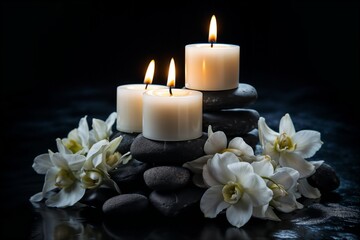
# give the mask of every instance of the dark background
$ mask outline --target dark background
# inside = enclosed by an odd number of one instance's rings
[[[152,59],[156,60],[156,76],[154,82],[162,83],[166,81],[170,58],[174,56],[177,69],[177,86],[184,87],[184,48],[187,43],[207,42],[209,23],[212,14],[216,14],[218,25],[218,42],[237,44],[241,46],[241,63],[240,80],[258,86],[269,84],[293,88],[298,84],[309,84],[317,88],[321,97],[342,107],[351,104],[350,100],[354,91],[354,84],[359,78],[358,66],[359,62],[359,4],[355,1],[292,1],[177,1],[159,4],[155,1],[140,2],[136,1],[122,2],[109,4],[102,1],[6,1],[2,5],[2,36],[3,76],[1,88],[4,99],[8,106],[15,106],[19,95],[27,95],[37,98],[49,89],[54,94],[58,87],[69,88],[85,84],[111,85],[116,86],[126,81],[137,83],[142,82],[148,62]]]
[[[184,49],[186,44],[202,42],[207,42],[210,16],[216,14],[218,26],[218,42],[236,44],[241,46],[240,82],[251,84],[258,90],[260,115],[273,108],[278,111],[277,120],[287,111],[308,118],[330,119],[333,125],[340,123],[349,127],[341,139],[327,139],[341,142],[354,148],[358,143],[357,128],[359,108],[356,103],[359,91],[355,86],[359,80],[359,3],[355,1],[292,1],[171,1],[162,3],[133,1],[112,3],[98,1],[2,1],[2,50],[1,109],[3,113],[1,135],[2,168],[1,173],[2,209],[10,226],[21,226],[19,232],[12,232],[12,236],[26,237],[31,230],[32,213],[29,209],[28,197],[41,190],[43,176],[38,176],[31,167],[34,157],[51,149],[55,149],[55,137],[63,137],[78,124],[79,119],[85,115],[104,119],[116,108],[116,86],[126,83],[142,83],[149,60],[155,59],[156,64],[154,83],[165,84],[170,59],[174,56],[177,72],[177,87],[184,87]],[[267,107],[267,102],[277,101],[278,105]],[[359,161],[357,154],[353,163],[358,169]],[[327,133],[325,128],[320,130],[326,139]]]

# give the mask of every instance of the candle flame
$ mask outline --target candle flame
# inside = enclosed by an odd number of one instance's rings
[[[151,84],[153,80],[154,73],[155,67],[155,61],[153,60],[152,59],[148,66],[144,79],[144,84]]]
[[[171,58],[169,69],[167,84],[167,86],[171,88],[171,87],[175,87],[175,75],[176,77],[175,68],[175,63],[173,58]]]
[[[211,43],[216,42],[217,38],[217,24],[215,15],[213,15],[210,22],[209,33],[209,42]]]

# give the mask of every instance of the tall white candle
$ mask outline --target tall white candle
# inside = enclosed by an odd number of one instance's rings
[[[146,91],[143,95],[143,136],[151,140],[164,141],[182,141],[195,139],[202,136],[202,93],[198,91],[186,89],[172,89],[175,85],[175,64],[172,58],[169,69],[168,82],[169,89],[159,89]]]
[[[185,87],[191,89],[209,91],[213,91],[234,89],[238,87],[240,70],[240,45],[216,43],[217,33],[215,16],[212,16],[209,32],[209,43],[190,44],[185,46]]]
[[[167,87],[163,85],[157,85],[151,84],[153,78],[155,66],[154,59],[149,64],[144,80],[144,84],[132,84],[122,85],[117,87],[117,123],[116,127],[118,131],[129,133],[138,133],[142,132],[142,101],[143,93],[148,90],[158,89]]]

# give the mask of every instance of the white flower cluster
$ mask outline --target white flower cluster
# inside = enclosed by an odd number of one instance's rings
[[[32,196],[29,201],[36,202],[46,199],[45,204],[50,207],[65,207],[72,206],[80,200],[84,196],[86,189],[94,189],[100,187],[110,187],[120,192],[118,185],[109,177],[109,172],[115,168],[120,164],[125,164],[132,158],[129,152],[123,155],[116,151],[122,140],[121,136],[114,138],[111,142],[109,139],[112,133],[112,127],[118,115],[113,111],[105,121],[93,118],[91,131],[89,128],[86,116],[80,119],[79,126],[71,131],[65,139],[56,138],[57,152],[47,151],[49,152],[38,156],[34,159],[33,168],[38,174],[45,174],[45,179],[42,191]]]
[[[232,226],[241,227],[247,223],[251,217],[280,221],[274,210],[287,213],[304,206],[296,200],[303,196],[309,198],[319,198],[321,195],[319,190],[311,186],[307,181],[307,177],[311,176],[324,161],[312,162],[305,160],[311,157],[321,148],[323,143],[320,138],[320,132],[309,130],[304,130],[296,132],[289,114],[285,114],[280,121],[279,132],[272,131],[261,116],[258,122],[259,137],[262,153],[255,155],[253,150],[241,137],[237,137],[228,142],[225,133],[221,131],[213,132],[210,125],[208,129],[208,138],[203,149],[206,155],[183,165],[194,173],[193,181],[196,186],[207,188],[200,201],[200,207],[205,217],[214,218],[225,210],[227,219]]]

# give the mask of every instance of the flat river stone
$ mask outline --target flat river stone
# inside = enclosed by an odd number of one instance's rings
[[[145,138],[142,134],[139,134],[134,140],[131,146],[130,151],[133,157],[138,160],[144,162],[151,163],[155,165],[176,165],[180,166],[184,163],[195,159],[205,155],[203,148],[205,143],[207,139],[207,135],[204,133],[200,138],[192,140],[184,141],[156,141]]]
[[[203,113],[203,131],[207,131],[209,125],[211,125],[214,132],[217,131],[223,131],[226,135],[231,137],[236,136],[240,136],[246,134],[256,128],[258,124],[258,120],[260,116],[256,110],[250,109],[230,109],[232,110],[227,110],[212,112]]]
[[[234,89],[221,91],[202,91],[203,95],[203,111],[214,111],[224,109],[241,108],[249,105],[256,102],[258,96],[256,90],[253,86],[244,83],[240,83],[238,87]]]
[[[186,168],[178,166],[160,166],[154,167],[149,169],[145,171],[143,176],[145,182],[148,187],[154,190],[173,190],[181,188],[188,184],[190,181],[190,171]]]

